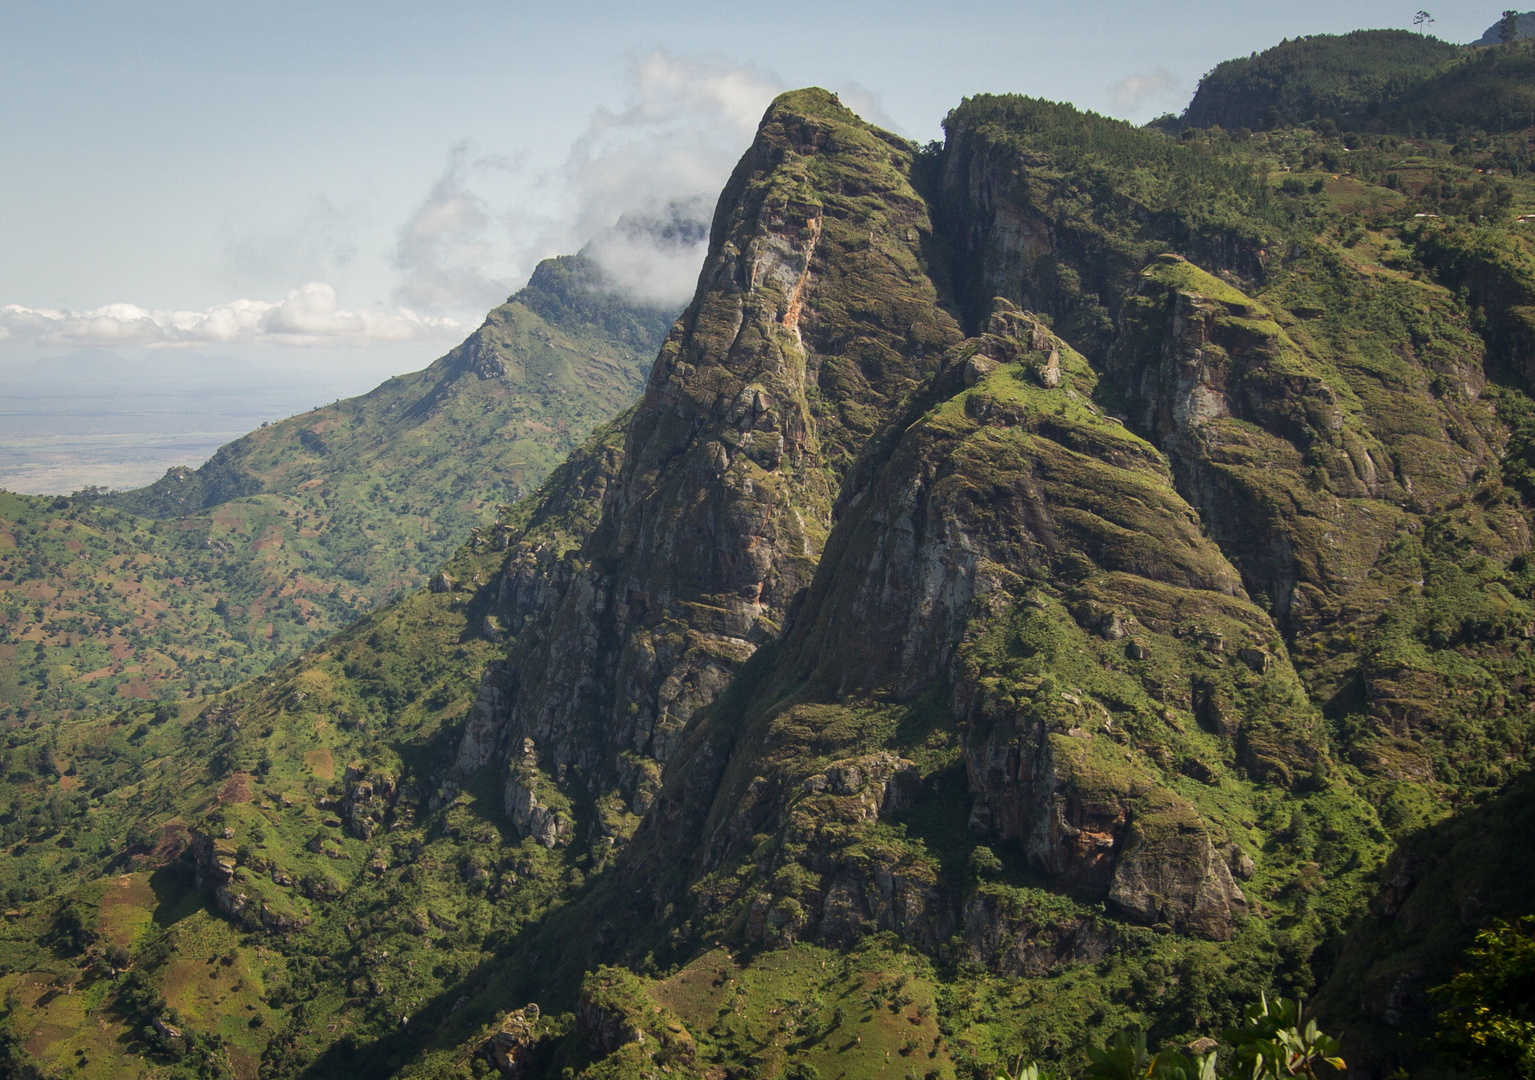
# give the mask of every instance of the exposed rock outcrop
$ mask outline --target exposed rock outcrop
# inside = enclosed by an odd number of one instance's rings
[[[917,386],[959,334],[920,266],[926,211],[906,180],[910,149],[861,125],[828,94],[807,91],[776,102],[723,195],[697,297],[657,357],[646,393],[624,432],[622,464],[586,497],[601,519],[581,518],[589,533],[564,540],[565,570],[547,543],[518,545],[499,586],[503,626],[519,634],[506,663],[488,672],[459,750],[457,770],[468,774],[534,740],[540,773],[558,783],[578,783],[591,795],[615,790],[637,807],[644,774],[634,760],[668,761],[689,718],[714,698],[758,647],[779,637],[791,600],[808,584],[826,534],[841,473],[889,407]],[[511,778],[506,802],[533,820],[536,785]],[[827,307],[818,298],[828,277],[842,290]],[[858,197],[843,192],[839,176],[857,177]],[[883,209],[873,222],[866,216],[872,195]]]
[[[1411,326],[1392,326],[1405,305],[1359,306],[1352,329],[1310,327],[1278,305],[1265,305],[1176,255],[1167,254],[1141,271],[1119,314],[1119,336],[1107,354],[1105,383],[1132,423],[1168,455],[1178,489],[1199,511],[1211,537],[1238,568],[1249,591],[1268,600],[1314,699],[1367,712],[1373,724],[1353,735],[1348,757],[1371,776],[1434,784],[1436,759],[1452,773],[1504,772],[1508,766],[1450,733],[1478,728],[1490,718],[1458,704],[1455,677],[1426,657],[1450,638],[1432,611],[1462,604],[1466,580],[1480,580],[1474,615],[1463,615],[1456,647],[1487,685],[1505,680],[1510,640],[1523,637],[1531,612],[1511,610],[1486,575],[1487,559],[1508,561],[1530,549],[1530,527],[1494,477],[1502,433],[1486,399],[1482,342],[1461,330],[1449,308],[1438,308],[1442,338],[1418,340]],[[1261,642],[1237,647],[1237,658],[1261,674],[1275,659]],[[1364,354],[1392,355],[1390,371],[1361,361]],[[1446,738],[1456,739],[1454,753],[1441,751]],[[1429,296],[1430,309],[1447,301]]]
[[[962,922],[968,959],[997,973],[1016,977],[1048,975],[1074,963],[1100,961],[1113,950],[1116,936],[1114,927],[1105,920],[1076,912],[1050,912],[1033,910],[1002,889],[982,888],[973,893],[965,903]]]
[[[574,834],[574,822],[569,811],[569,803],[538,770],[538,761],[534,741],[524,738],[522,758],[513,765],[504,789],[504,812],[523,835],[531,837],[548,848],[568,846]],[[545,799],[556,800],[559,805],[551,806],[540,800],[539,792],[542,788]]]
[[[1108,899],[1111,905],[1131,920],[1145,924],[1158,924],[1208,939],[1228,939],[1234,934],[1234,916],[1245,913],[1245,898],[1225,862],[1211,844],[1209,835],[1193,806],[1164,789],[1141,802],[1134,811],[1115,863]]]
[[[1091,405],[1094,375],[1083,358],[1036,320],[999,301],[984,335],[949,350],[928,396],[890,426],[900,435],[850,476],[818,574],[756,702],[730,706],[747,717],[718,785],[709,713],[641,830],[647,845],[697,851],[694,864],[715,904],[730,896],[727,866],[750,857],[767,885],[747,896],[747,934],[770,944],[810,938],[843,944],[878,929],[933,950],[960,924],[960,901],[936,867],[896,843],[868,840],[873,822],[901,814],[888,792],[908,790],[903,806],[924,797],[919,770],[899,771],[901,786],[872,782],[890,771],[874,757],[834,757],[857,746],[860,711],[899,708],[944,685],[971,791],[973,831],[1019,844],[1029,864],[1081,901],[1107,902],[1120,917],[1217,940],[1231,937],[1246,908],[1212,830],[1194,804],[1171,790],[1167,773],[1177,756],[1196,761],[1208,745],[1170,710],[1193,712],[1192,684],[1222,701],[1230,720],[1214,737],[1255,776],[1282,782],[1320,758],[1320,732],[1270,619],[1247,600],[1235,570],[1201,533],[1158,451]],[[1250,641],[1271,663],[1230,666],[1212,642]],[[1137,669],[1124,671],[1131,628],[1141,643]],[[693,815],[701,832],[695,842],[676,830]],[[984,949],[995,958],[1007,950],[999,938]],[[805,761],[834,756],[807,776]]]
[[[529,1073],[532,1058],[543,1035],[539,1026],[540,1012],[537,1004],[531,1004],[522,1009],[516,1010],[503,1017],[494,1032],[481,1044],[480,1051],[506,1080],[519,1080]]]
[[[365,768],[349,764],[344,777],[345,793],[338,807],[341,822],[351,834],[363,840],[371,840],[384,825],[388,814],[399,797],[399,785],[394,777],[380,773],[369,777]]]
[[[1138,430],[1145,432],[1170,458],[1180,491],[1201,511],[1213,535],[1243,573],[1251,590],[1270,596],[1281,619],[1289,613],[1299,581],[1329,593],[1358,586],[1394,529],[1405,494],[1388,453],[1362,414],[1364,403],[1322,357],[1307,352],[1281,327],[1270,310],[1181,257],[1168,254],[1141,273],[1120,314],[1120,334],[1107,358],[1107,375]],[[1325,562],[1307,558],[1326,532],[1332,555]],[[1323,493],[1304,482],[1307,471],[1327,478]],[[1463,457],[1461,484],[1475,467],[1475,456]]]
[[[196,888],[207,890],[219,912],[249,930],[285,934],[308,924],[308,918],[273,905],[262,891],[263,883],[247,869],[238,864],[235,844],[223,836],[215,837],[207,830],[194,830],[189,833],[192,849]],[[286,874],[274,867],[271,873],[272,883],[279,884],[288,879]]]

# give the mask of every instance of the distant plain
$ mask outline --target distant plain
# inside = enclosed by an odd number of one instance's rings
[[[121,490],[147,485],[175,466],[197,467],[220,446],[259,426],[371,388],[381,378],[374,369],[321,363],[307,370],[287,367],[275,371],[245,360],[184,353],[150,353],[138,360],[108,350],[83,350],[44,359],[0,362],[0,489],[26,494],[67,494],[91,486]]]

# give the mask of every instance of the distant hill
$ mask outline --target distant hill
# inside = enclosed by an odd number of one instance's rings
[[[1386,133],[1411,137],[1453,136],[1460,132],[1512,133],[1535,126],[1535,51],[1527,44],[1487,49],[1457,46],[1402,30],[1372,30],[1298,38],[1244,59],[1225,61],[1204,77],[1183,116],[1169,126],[1175,129],[1208,128],[1267,130],[1295,124],[1328,123],[1345,132]]]
[[[146,489],[63,498],[7,496],[0,505],[0,716],[60,715],[125,697],[162,698],[218,688],[294,655],[399,592],[421,586],[476,527],[533,488],[601,423],[634,400],[675,312],[629,301],[608,290],[596,265],[582,255],[542,262],[525,288],[495,310],[465,342],[423,370],[391,379],[371,392],[271,424],[220,448],[201,469],[175,468]],[[110,369],[113,358],[83,358]]]
[[[1267,130],[1289,123],[1302,123],[1317,117],[1329,117],[1359,125],[1368,116],[1370,106],[1397,87],[1422,78],[1461,55],[1462,48],[1433,38],[1401,30],[1362,30],[1343,35],[1317,35],[1292,39],[1257,54],[1222,62],[1203,78],[1180,123],[1185,127]]]
[[[169,517],[209,510],[245,496],[304,493],[323,502],[341,496],[370,498],[350,485],[389,491],[371,499],[393,502],[410,486],[431,486],[420,494],[434,504],[432,516],[441,529],[444,514],[482,516],[458,504],[517,498],[577,445],[596,424],[627,404],[639,390],[649,363],[675,312],[631,305],[601,287],[600,271],[582,255],[545,260],[524,289],[488,315],[483,325],[459,346],[424,370],[390,379],[371,392],[264,427],[222,448],[198,470],[172,469],[158,482],[138,490],[94,496],[95,501],[152,517]],[[429,546],[430,562],[441,562],[461,541],[462,537]],[[412,512],[397,504],[391,517]]]

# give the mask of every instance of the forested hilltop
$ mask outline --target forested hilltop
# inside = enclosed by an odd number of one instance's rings
[[[462,345],[421,371],[391,379],[370,393],[268,425],[223,447],[198,470],[178,468],[142,490],[52,498],[0,494],[0,722],[27,724],[81,716],[133,702],[174,700],[219,691],[291,658],[401,593],[420,587],[476,527],[538,484],[560,460],[635,395],[676,311],[635,304],[614,292],[594,263],[580,255],[544,261],[524,288],[493,312]]]
[[[1149,1075],[1126,1029],[1232,1068],[1266,1031],[1261,1002],[1304,997],[1355,1076],[1463,1077],[1476,1053],[1434,1035],[1446,983],[1478,932],[1532,911],[1529,765],[1535,752],[1535,256],[1529,127],[1476,126],[1525,91],[1526,43],[1470,51],[1373,32],[1280,47],[1211,74],[1181,121],[1142,128],[1019,95],[975,95],[947,115],[943,143],[920,147],[869,125],[821,89],[779,96],[720,197],[697,294],[660,345],[641,394],[565,458],[538,490],[501,508],[418,589],[276,669],[225,692],[8,730],[3,1028],[13,1067],[86,1075],[376,1076],[746,1080],[986,1080],[1035,1060],[1080,1075]],[[1459,78],[1482,102],[1430,124],[1413,110]],[[1194,112],[1217,90],[1264,120]]]
[[[1455,140],[1459,134],[1495,137],[1505,153],[1522,151],[1515,172],[1529,171],[1530,163],[1522,134],[1535,123],[1535,46],[1528,39],[1489,48],[1461,47],[1406,30],[1376,30],[1298,38],[1251,57],[1223,62],[1205,77],[1181,119],[1164,118],[1159,125],[1175,129],[1220,127],[1230,130],[1266,130],[1298,124],[1354,133],[1390,133]]]

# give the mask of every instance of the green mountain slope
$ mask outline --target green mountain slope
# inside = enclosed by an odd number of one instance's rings
[[[17,719],[52,717],[110,704],[117,698],[175,698],[215,690],[291,657],[401,591],[419,587],[475,527],[534,486],[597,426],[634,399],[673,313],[629,304],[604,289],[596,266],[579,256],[545,261],[530,281],[459,347],[420,372],[391,379],[372,392],[270,425],[227,445],[197,471],[178,469],[145,489],[73,500],[15,499],[3,504],[7,532],[0,538],[1,676],[12,689],[3,705]]]
[[[1295,38],[1250,57],[1221,62],[1202,81],[1181,120],[1186,125],[1206,128],[1217,125],[1233,130],[1243,127],[1259,131],[1327,116],[1350,130],[1366,130],[1365,124],[1403,87],[1424,78],[1462,55],[1461,47],[1404,30],[1363,30],[1343,35],[1318,35]]]
[[[399,1015],[457,990],[486,958],[485,944],[511,940],[570,886],[563,860],[502,827],[495,791],[430,784],[452,764],[459,724],[474,700],[479,673],[497,651],[485,634],[485,587],[507,558],[508,538],[569,557],[570,536],[588,532],[619,461],[623,425],[609,424],[549,477],[538,498],[522,501],[446,563],[438,590],[422,590],[362,620],[303,658],[220,697],[57,724],[36,742],[14,728],[4,792],[9,804],[4,882],[12,932],[0,951],[0,982],[11,996],[3,1030],[33,1032],[26,1051],[46,1063],[86,1063],[111,1076],[153,1070],[199,1046],[219,1068],[251,1074],[262,1060],[283,1073],[336,1046],[334,1013],[344,1013],[354,1038],[369,1044],[398,1029]],[[143,1026],[165,1017],[183,1034],[170,1042]],[[45,747],[52,771],[29,767]],[[204,960],[221,956],[214,986]],[[376,966],[393,949],[395,964]]]
[[[1422,1041],[1434,1033],[1436,1005],[1426,991],[1447,982],[1464,964],[1464,951],[1473,944],[1475,933],[1496,919],[1530,914],[1535,887],[1535,865],[1528,856],[1528,839],[1535,824],[1535,779],[1526,774],[1495,797],[1418,832],[1399,847],[1382,873],[1381,888],[1365,916],[1342,944],[1334,972],[1318,1001],[1355,1049],[1355,1056],[1387,1067],[1410,1066],[1412,1076],[1428,1079],[1456,1074],[1422,1051]]]
[[[1321,129],[1167,136],[1028,98],[977,96],[947,117],[945,145],[925,151],[863,123],[825,92],[806,89],[777,99],[720,199],[699,291],[661,349],[641,399],[572,454],[543,487],[475,531],[437,579],[285,666],[213,698],[12,733],[11,858],[0,865],[11,910],[1,978],[18,1053],[89,1074],[161,1068],[212,1074],[581,1077],[988,1077],[1025,1055],[1075,1066],[1115,1028],[1136,1025],[1164,1043],[1216,1036],[1260,990],[1320,994],[1358,1069],[1423,1065],[1392,1036],[1398,961],[1437,969],[1485,914],[1518,912],[1517,887],[1444,910],[1493,876],[1519,821],[1535,726],[1530,549],[1529,244],[1514,213],[1535,207],[1535,186],[1486,147],[1380,137],[1353,153]],[[1382,889],[1405,922],[1370,914]]]

